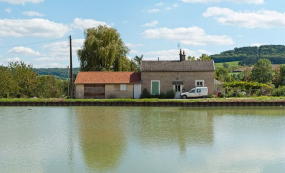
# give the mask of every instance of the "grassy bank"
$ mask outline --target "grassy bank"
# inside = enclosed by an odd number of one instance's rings
[[[0,102],[285,102],[285,97],[276,97],[262,96],[260,97],[255,97],[235,98],[216,98],[196,99],[63,99],[53,98],[49,99],[35,98],[17,98],[13,99],[7,98],[9,99],[4,98],[0,98]]]

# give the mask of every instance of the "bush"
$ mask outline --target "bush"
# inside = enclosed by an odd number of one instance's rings
[[[141,98],[151,98],[151,94],[149,92],[146,88],[144,88],[142,93],[140,97]]]
[[[175,95],[175,94],[174,90],[170,90],[166,92],[166,98],[169,99],[174,99]]]
[[[285,96],[285,88],[283,85],[282,87],[280,86],[276,89],[274,89],[271,95],[274,96]]]

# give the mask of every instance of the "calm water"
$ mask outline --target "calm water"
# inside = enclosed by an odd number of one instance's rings
[[[0,173],[10,172],[14,173],[21,172],[49,172],[53,173],[72,172],[108,172],[131,173],[159,173],[214,172],[285,172],[285,108],[280,107],[236,108],[182,108],[118,107],[0,107]]]

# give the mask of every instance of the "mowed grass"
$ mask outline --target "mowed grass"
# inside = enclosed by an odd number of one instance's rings
[[[229,64],[230,67],[238,66],[239,61],[233,61],[231,62],[227,62],[225,63]],[[215,63],[215,67],[218,68],[219,67],[223,67],[223,63],[225,62],[221,63]]]

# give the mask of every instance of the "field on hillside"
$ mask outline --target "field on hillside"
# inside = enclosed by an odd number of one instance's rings
[[[232,62],[227,62],[225,63],[229,64],[230,67],[238,66],[239,61],[234,61]],[[223,67],[223,63],[215,63],[215,67],[218,68],[219,67]]]

